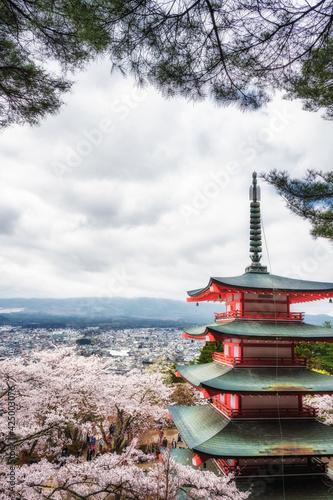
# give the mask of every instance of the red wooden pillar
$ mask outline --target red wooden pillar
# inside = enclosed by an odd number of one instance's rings
[[[240,301],[239,299],[240,307],[240,316],[242,317],[244,314],[244,293],[240,292]]]

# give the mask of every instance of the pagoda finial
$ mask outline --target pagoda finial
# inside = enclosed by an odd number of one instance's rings
[[[252,184],[250,188],[250,257],[252,262],[250,266],[246,268],[246,272],[267,272],[267,267],[261,266],[260,262],[262,249],[261,232],[261,225],[260,202],[260,188],[257,184],[257,173],[253,171],[252,178]]]

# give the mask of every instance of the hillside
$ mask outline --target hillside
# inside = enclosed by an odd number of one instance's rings
[[[224,305],[215,303],[200,303],[199,308],[193,303],[177,300],[149,298],[118,298],[83,298],[49,299],[34,298],[30,299],[0,299],[0,323],[20,324],[33,323],[60,323],[77,322],[85,324],[110,322],[114,324],[134,326],[166,325],[170,324],[174,325],[197,324],[212,322],[214,318],[214,312],[224,311]],[[325,321],[332,321],[333,317],[326,315],[305,315],[305,322],[320,325]]]

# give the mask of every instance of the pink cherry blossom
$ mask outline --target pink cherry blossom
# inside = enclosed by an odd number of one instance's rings
[[[230,478],[196,470],[176,464],[166,452],[163,456],[163,462],[153,464],[151,455],[140,458],[146,460],[145,471],[137,465],[138,451],[135,447],[141,434],[156,425],[157,420],[168,418],[166,407],[172,388],[164,384],[160,373],[141,373],[134,371],[126,375],[116,375],[109,373],[107,364],[94,357],[84,358],[77,357],[69,348],[54,351],[38,353],[39,361],[23,364],[16,360],[6,360],[0,363],[0,407],[6,411],[0,420],[0,500],[12,498],[26,500],[51,499],[106,499],[112,494],[114,498],[143,500],[154,499],[177,500],[179,491],[184,490],[187,499],[203,499],[208,497],[213,500],[228,499],[241,500],[247,498],[247,493],[240,493]],[[84,444],[87,435],[102,436],[106,443],[111,423],[115,426],[112,449],[90,461],[79,460],[71,453],[67,456],[60,456],[65,446],[75,450]],[[8,479],[13,469],[15,480],[12,490]],[[31,456],[38,457],[38,462],[27,465],[27,461]],[[131,442],[125,452],[123,448],[125,439]]]

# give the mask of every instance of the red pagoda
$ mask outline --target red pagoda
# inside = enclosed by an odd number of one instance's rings
[[[333,499],[333,486],[327,460],[333,456],[333,428],[318,421],[316,409],[304,403],[305,395],[333,394],[333,377],[308,370],[305,358],[295,356],[295,345],[299,342],[333,342],[333,329],[316,326],[304,323],[304,312],[291,312],[292,304],[333,298],[333,283],[305,281],[273,275],[261,263],[261,236],[260,189],[257,185],[257,176],[254,172],[250,191],[250,249],[251,263],[242,275],[234,277],[212,277],[206,287],[188,292],[190,302],[210,301],[225,302],[226,311],[215,315],[215,321],[207,325],[184,328],[183,337],[211,341],[223,341],[224,353],[214,353],[213,362],[201,365],[177,365],[178,374],[207,397],[207,404],[195,406],[169,406],[169,413],[189,449],[192,453],[192,464],[197,466],[213,459],[223,473],[235,473],[238,488],[245,490],[252,486],[250,499],[293,500],[316,500]],[[177,449],[176,458],[181,461],[181,453]]]

